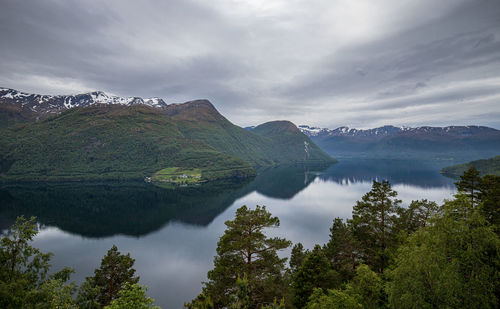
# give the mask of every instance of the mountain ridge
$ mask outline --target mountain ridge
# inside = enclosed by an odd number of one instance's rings
[[[461,161],[469,161],[494,156],[500,153],[500,130],[484,126],[458,126],[436,127],[427,126],[415,127],[397,127],[389,125],[371,129],[353,129],[346,127],[331,129],[312,127],[300,124],[299,129],[325,151],[334,157],[369,158],[439,159]]]
[[[96,103],[64,109],[60,113],[42,119],[25,121],[2,129],[0,136],[0,179],[7,181],[114,180],[142,180],[165,168],[200,169],[203,180],[255,176],[255,168],[282,164],[331,163],[336,161],[325,153],[291,123],[286,124],[291,128],[282,132],[251,132],[233,124],[216,110],[210,101],[202,99],[156,107],[143,104]],[[272,128],[280,127],[283,123],[278,121],[267,124]]]

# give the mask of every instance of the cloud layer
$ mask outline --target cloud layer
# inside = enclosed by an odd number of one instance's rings
[[[249,0],[245,0],[96,1],[57,0],[39,1],[3,0],[0,14],[0,86],[46,94],[62,94],[98,90],[125,96],[163,97],[167,102],[180,102],[197,98],[209,98],[222,113],[237,124],[244,126],[276,119],[289,119],[296,123],[332,127],[343,125],[364,128],[387,124],[416,126],[423,125],[481,124],[500,128],[500,3],[496,0],[383,0],[379,1],[325,0]]]

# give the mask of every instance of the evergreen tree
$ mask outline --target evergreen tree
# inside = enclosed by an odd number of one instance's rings
[[[480,188],[479,199],[481,203],[481,212],[490,224],[494,225],[497,230],[497,233],[500,232],[500,176],[486,175],[481,179],[480,184]]]
[[[411,202],[407,209],[402,207],[398,208],[399,218],[397,221],[399,225],[397,230],[406,232],[409,234],[416,232],[420,228],[424,227],[428,224],[428,220],[434,215],[438,213],[439,207],[435,202],[423,199],[421,200],[415,200]]]
[[[460,181],[455,183],[457,187],[458,191],[465,193],[469,197],[471,201],[472,206],[476,206],[478,203],[480,183],[481,179],[480,176],[480,172],[473,166],[466,170],[462,176],[460,176]]]
[[[330,238],[324,249],[325,253],[335,271],[336,270],[341,275],[342,281],[350,280],[353,276],[356,265],[359,258],[357,253],[359,245],[353,235],[351,225],[346,223],[340,218],[335,218],[330,229]]]
[[[249,308],[257,308],[266,303],[272,303],[275,296],[282,297],[286,294],[287,285],[284,275],[286,258],[279,258],[277,252],[290,246],[290,242],[282,238],[269,238],[264,233],[264,229],[279,227],[279,219],[271,215],[264,206],[258,206],[253,210],[249,209],[244,205],[237,210],[235,219],[224,223],[227,227],[217,246],[217,255],[214,259],[214,269],[210,270],[207,276],[209,281],[205,283],[204,294],[211,296],[215,308],[227,306],[230,302],[230,296],[238,290],[237,278],[246,276],[248,281],[248,296],[250,301]]]
[[[291,253],[290,262],[289,261],[290,267],[293,276],[297,271],[302,264],[309,252],[308,250],[304,250],[303,246],[300,242],[293,246]]]
[[[112,300],[116,299],[120,290],[125,283],[133,284],[138,282],[139,278],[134,276],[136,270],[132,267],[135,261],[128,252],[126,255],[120,253],[115,245],[113,245],[101,262],[101,266],[94,271],[94,276],[90,277],[87,277],[87,283],[81,286],[79,298],[80,303],[84,304],[90,308],[97,303],[101,306],[106,306],[110,304]]]
[[[329,289],[334,288],[340,285],[340,279],[338,273],[331,268],[329,262],[320,246],[316,245],[312,251],[307,256],[294,277],[293,284],[294,296],[293,303],[296,308],[303,308],[307,303],[310,296],[315,288]]]
[[[381,182],[374,181],[370,192],[366,193],[362,198],[362,200],[357,202],[353,209],[351,224],[352,224],[354,235],[362,247],[365,261],[368,265],[372,265],[379,272],[383,272],[388,263],[390,254],[390,250],[394,248],[397,233],[396,228],[396,213],[399,211],[401,200],[396,199],[397,192],[392,189],[389,182],[385,180]]]

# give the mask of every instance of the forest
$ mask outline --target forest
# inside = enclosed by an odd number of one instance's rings
[[[263,206],[257,206],[253,209],[243,206],[237,210],[234,219],[225,222],[226,230],[219,240],[213,268],[209,272],[199,295],[184,305],[189,309],[228,308],[304,308],[311,309],[334,308],[498,308],[500,291],[500,176],[482,175],[473,167],[464,172],[456,184],[458,193],[441,205],[427,200],[414,200],[405,208],[388,181],[374,181],[371,189],[354,204],[351,219],[334,218],[330,230],[329,241],[306,250],[301,243],[293,244],[285,238],[267,236],[271,228],[279,228],[280,221]],[[19,217],[16,223],[2,236],[0,251],[0,308],[157,308],[147,293],[147,287],[139,284],[139,278],[134,268],[134,259],[128,254],[121,254],[115,245],[109,250],[91,276],[78,286],[70,280],[73,269],[51,270],[50,265],[51,253],[44,253],[30,245],[39,230],[35,218]],[[289,258],[284,253],[291,249]]]

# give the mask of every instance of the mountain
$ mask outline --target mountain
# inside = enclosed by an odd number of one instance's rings
[[[87,106],[95,104],[117,104],[129,106],[141,104],[156,107],[164,107],[168,105],[160,98],[153,98],[143,99],[139,97],[120,97],[107,94],[101,91],[96,91],[82,94],[70,95],[50,95],[30,94],[7,88],[0,88],[0,127],[4,127],[9,126],[18,122],[25,122],[43,119],[55,115],[59,114],[63,111],[71,108]]]
[[[470,167],[474,167],[479,171],[482,176],[489,174],[493,175],[500,176],[500,156],[496,156],[488,159],[477,160],[461,164],[449,166],[442,169],[441,172],[443,175],[454,178],[458,178],[459,176],[463,175],[464,171],[468,170]]]
[[[122,180],[143,179],[167,167],[196,168],[202,170],[202,179],[209,180],[232,177],[247,177],[255,174],[254,168],[284,164],[309,163],[334,163],[333,159],[320,149],[291,123],[286,123],[286,130],[257,131],[253,132],[234,125],[218,112],[208,100],[197,100],[179,104],[151,105],[135,103],[96,103],[66,108],[54,116],[4,128],[0,133],[0,180],[89,180],[118,179]],[[271,122],[265,126],[274,127],[283,127],[283,122]],[[14,103],[17,107],[22,106],[22,102]]]
[[[414,158],[439,159],[465,161],[494,156],[500,152],[500,131],[492,128],[481,126],[462,126],[432,127],[426,126],[413,128],[407,127],[384,126],[377,128],[364,130],[342,127],[331,129],[312,127],[302,125],[298,128],[311,138],[314,142],[328,153],[336,157],[392,158]]]

